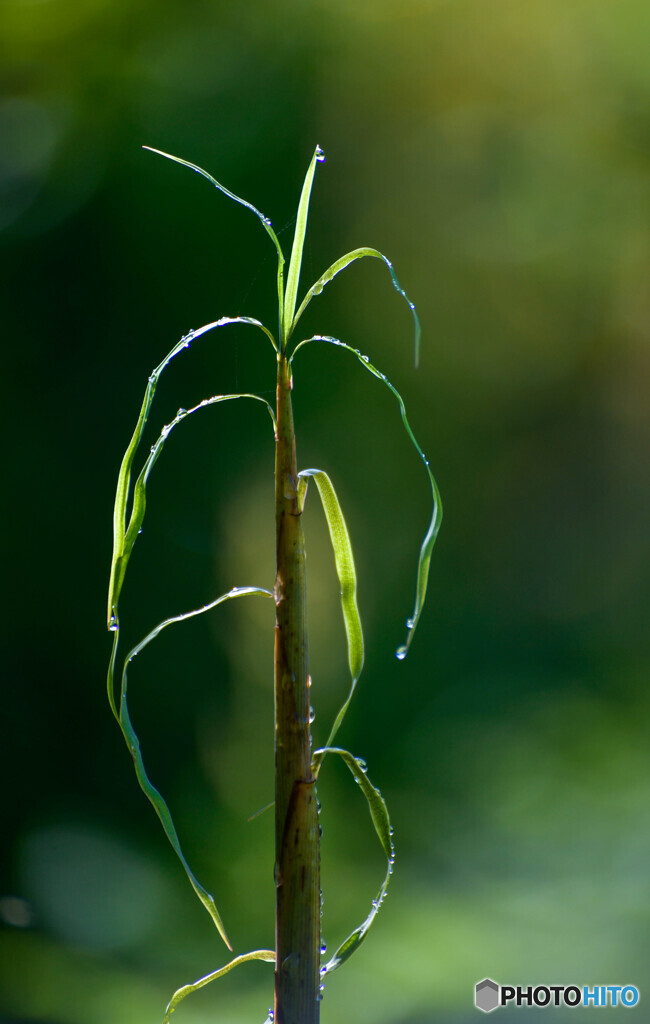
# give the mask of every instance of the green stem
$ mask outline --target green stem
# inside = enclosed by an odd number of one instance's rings
[[[319,827],[315,780],[311,768],[310,712],[306,610],[305,551],[298,495],[298,481],[291,393],[292,387],[291,370],[284,354],[278,354],[276,461],[276,542],[277,550],[275,663],[276,839],[276,961],[275,1024],[319,1024],[320,938],[320,880]]]

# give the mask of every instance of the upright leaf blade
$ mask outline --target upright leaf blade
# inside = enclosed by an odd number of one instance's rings
[[[316,163],[324,159],[323,151],[317,146],[309,166],[304,182],[298,209],[285,295],[283,313],[283,329],[282,348],[285,349],[291,332],[295,309],[298,285],[301,267],[311,191],[316,167]]]

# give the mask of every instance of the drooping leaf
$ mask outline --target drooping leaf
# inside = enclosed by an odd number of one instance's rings
[[[314,478],[318,489],[326,519],[334,552],[336,570],[341,590],[341,604],[347,639],[348,661],[351,679],[351,686],[347,697],[336,717],[325,746],[330,747],[339,729],[351,700],[363,667],[364,659],[364,644],[362,627],[356,598],[357,582],[355,563],[348,529],[334,488],[329,477],[324,471],[316,469],[307,469],[299,473],[299,490],[301,507],[304,502],[308,478]]]
[[[324,160],[324,154],[318,145],[314,153],[305,178],[299,203],[284,301],[282,321],[283,325],[282,338],[282,346],[284,350],[292,329],[300,273],[311,191],[317,162]]]
[[[409,307],[414,319],[414,328],[415,366],[419,364],[421,330],[420,322],[414,304],[409,298],[397,279],[392,262],[375,248],[363,247],[354,250],[341,257],[331,265],[307,292],[293,320],[292,331],[313,297],[321,294],[324,288],[337,275],[356,260],[366,257],[372,257],[382,260],[389,270],[393,285],[399,294],[403,296]]]
[[[407,633],[405,643],[397,649],[396,655],[399,660],[403,660],[408,652],[425,602],[432,551],[442,520],[442,503],[439,491],[428,460],[415,437],[407,418],[405,405],[401,395],[385,375],[370,363],[368,357],[355,348],[333,337],[320,335],[316,335],[299,343],[296,347],[292,356],[292,361],[299,349],[313,341],[321,341],[344,349],[355,355],[364,368],[383,383],[396,397],[405,429],[424,465],[429,479],[432,495],[432,515],[420,549],[416,579],[416,593],[413,613],[407,621]]]
[[[126,514],[130,491],[131,477],[134,459],[144,433],[159,378],[171,361],[181,352],[189,347],[194,339],[216,328],[230,324],[239,323],[250,324],[259,328],[269,337],[274,347],[277,348],[274,337],[260,321],[248,317],[224,317],[216,321],[191,331],[180,340],[149,376],[140,412],[133,435],[121,463],[115,497],[113,520],[113,546],[108,597],[107,624],[109,629],[114,629],[117,624],[117,607],[128,559],[125,549],[126,533]],[[134,524],[132,513],[130,527]]]
[[[349,752],[339,748],[327,747],[314,752],[314,759],[319,765],[327,754],[336,754],[340,756],[359,785],[366,799],[374,827],[387,859],[387,871],[381,887],[364,922],[355,929],[338,948],[333,956],[321,970],[322,977],[329,974],[343,964],[358,948],[366,936],[385,898],[392,873],[395,856],[393,833],[386,804],[380,792],[371,782],[367,775],[367,769],[364,761],[355,757]]]
[[[199,979],[195,982],[181,987],[173,995],[166,1009],[163,1024],[169,1024],[170,1015],[174,1012],[179,1003],[187,996],[223,976],[242,964],[255,960],[275,963],[275,952],[268,950],[257,950],[236,957],[223,967]]]
[[[278,259],[277,282],[280,312],[283,304],[283,292],[284,256],[277,236],[273,229],[271,220],[258,210],[254,205],[233,193],[219,182],[210,174],[200,167],[188,161],[155,148],[144,145],[142,148],[164,157],[179,164],[187,167],[205,178],[216,188],[228,197],[255,213],[260,220],[267,233],[271,238],[276,248]],[[280,327],[282,324],[282,314],[280,313]]]
[[[122,465],[118,486],[116,521],[123,532],[115,551],[112,569],[109,602],[110,614],[109,627],[114,633],[114,638],[107,680],[109,703],[122,731],[125,741],[134,761],[135,771],[141,788],[152,804],[195,892],[207,910],[227,946],[231,948],[212,895],[198,882],[183,854],[175,827],[167,804],[147,775],[138,738],[130,718],[127,699],[128,679],[128,665],[159,633],[170,625],[203,613],[232,598],[254,593],[272,597],[271,591],[253,587],[235,588],[201,608],[164,620],[130,651],[124,661],[121,681],[119,710],[115,698],[115,679],[119,642],[119,596],[132,550],[141,529],[146,509],[146,490],[149,476],[172,430],[182,421],[199,410],[220,402],[242,398],[249,398],[264,403],[275,425],[275,414],[268,402],[260,396],[251,394],[221,395],[206,399],[191,409],[179,409],[173,421],[165,426],[149,453],[135,484],[129,526],[124,532],[133,458],[143,433],[158,377],[171,358],[189,342],[183,338],[150,378],[136,430]],[[215,325],[207,325],[202,332]]]
[[[146,771],[137,734],[132,724],[128,708],[128,666],[163,630],[173,624],[181,622],[205,613],[228,600],[242,596],[257,594],[272,598],[272,593],[262,588],[252,587],[233,588],[233,589],[202,607],[169,618],[160,623],[152,630],[129,652],[124,660],[121,680],[119,710],[115,702],[115,681],[114,676],[118,645],[119,629],[116,629],[107,683],[111,707],[120,725],[125,741],[133,759],[138,782],[157,813],[169,841],[177,855],[196,894],[208,912],[227,946],[231,947],[213,897],[200,883],[192,871],[182,851],[170,811],[163,797],[150,780]]]
[[[152,447],[134,486],[132,509],[128,527],[123,541],[121,554],[117,563],[118,573],[114,601],[115,608],[130,556],[137,537],[141,531],[146,509],[146,489],[150,474],[172,430],[183,420],[194,413],[211,405],[242,398],[247,398],[261,402],[266,406],[275,426],[275,414],[269,403],[260,396],[248,393],[226,395],[218,395],[202,401],[188,410],[179,409],[174,419],[164,427],[158,439]]]

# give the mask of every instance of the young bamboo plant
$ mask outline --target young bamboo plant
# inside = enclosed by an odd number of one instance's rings
[[[246,317],[224,317],[184,336],[150,375],[135,430],[120,466],[114,510],[114,544],[108,600],[108,627],[114,634],[108,676],[108,697],[132,758],[139,784],[153,806],[197,896],[204,905],[227,947],[232,950],[213,898],[197,880],[185,858],[167,805],[148,777],[127,704],[128,669],[132,661],[167,627],[203,613],[228,600],[256,594],[275,601],[275,835],[276,941],[274,950],[262,949],[236,956],[221,968],[176,991],[167,1007],[164,1024],[184,997],[246,961],[259,960],[275,963],[275,1002],[265,1024],[317,1024],[325,979],[348,959],[364,939],[384,899],[394,860],[392,830],[385,801],[368,777],[365,762],[333,744],[361,674],[364,658],[364,643],[356,596],[356,571],[347,527],[333,486],[326,472],[314,468],[298,472],[292,407],[293,361],[300,348],[315,341],[337,346],[350,353],[396,397],[404,427],[427,471],[433,502],[432,517],[420,549],[414,610],[407,622],[406,641],[395,653],[401,661],[406,655],[423,608],[432,550],[443,514],[439,493],[428,463],[411,430],[401,395],[362,352],[333,337],[318,335],[294,343],[296,327],[309,302],[348,265],[367,256],[381,260],[388,268],[394,286],[409,304],[415,323],[415,363],[419,356],[420,328],[415,309],[400,286],[390,261],[374,248],[358,248],[340,258],[309,288],[296,311],[298,288],[311,190],[317,164],[325,158],[318,146],[310,162],[299,203],[292,250],[285,284],[285,259],[270,220],[252,205],[232,193],[202,169],[175,156],[151,150],[199,173],[227,196],[256,214],[277,250],[278,337],[259,321]],[[264,402],[273,422],[275,437],[275,505],[277,572],[273,590],[255,586],[236,587],[200,608],[164,620],[123,657],[119,657],[119,601],[126,570],[145,515],[148,480],[169,436],[184,419],[207,407],[237,398]],[[320,931],[319,826],[316,784],[322,764],[329,754],[342,758],[366,798],[373,824],[387,860],[386,875],[366,919],[345,939],[330,959],[323,962]],[[262,396],[247,393],[215,395],[188,409],[179,409],[174,419],[162,429],[132,485],[135,458],[144,433],[159,378],[172,360],[206,332],[235,323],[246,323],[264,332],[277,353],[277,394],[275,410]],[[328,524],[339,582],[351,680],[348,695],[333,723],[325,746],[312,753],[310,731],[311,712],[306,623],[305,549],[301,519],[310,478],[314,478]]]

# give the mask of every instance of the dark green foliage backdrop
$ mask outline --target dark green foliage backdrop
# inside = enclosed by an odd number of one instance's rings
[[[647,983],[650,836],[648,740],[648,220],[650,141],[649,7],[640,0],[427,0],[181,4],[171,0],[7,0],[3,8],[0,119],[0,204],[4,337],[3,835],[0,892],[0,1020],[68,1024],[157,1021],[172,989],[223,963],[225,950],[180,873],[134,778],[103,692],[109,641],[104,624],[114,482],[150,370],[184,332],[226,314],[258,316],[274,327],[274,251],[256,220],[188,172],[140,150],[143,142],[197,161],[271,217],[287,251],[302,178],[317,141],[328,155],[315,183],[303,288],[346,250],[368,244],[387,252],[419,310],[424,331],[421,369],[413,371],[410,318],[379,263],[356,264],[309,308],[303,331],[336,334],[370,355],[404,393],[413,426],[437,473],[447,515],[432,565],[430,597],[411,654],[402,665],[392,656],[411,608],[416,553],[427,519],[427,484],[390,397],[345,353],[313,346],[295,360],[299,463],[327,468],[337,486],[355,544],[369,657],[341,742],[367,760],[392,809],[399,854],[392,893],[367,944],[326,990],[322,1020],[406,1024],[470,1022],[474,982],[486,976],[513,983]],[[245,820],[272,796],[272,612],[261,602],[239,603],[166,634],[132,673],[133,710],[152,775],[169,798],[191,860],[216,896],[237,951],[273,944],[271,816]],[[124,619],[134,640],[165,615],[196,606],[233,585],[273,583],[272,438],[265,411],[240,404],[212,409],[179,429],[154,473],[148,518],[124,597]],[[325,936],[331,946],[365,915],[383,868],[357,790],[334,765],[323,777]],[[202,339],[169,371],[153,409],[156,428],[207,393],[272,389],[275,364],[261,334],[235,326]],[[326,532],[314,502],[307,512],[316,741],[322,741],[346,685],[344,638]],[[271,969],[254,963],[178,1009],[188,1023],[261,1021],[271,998]]]

